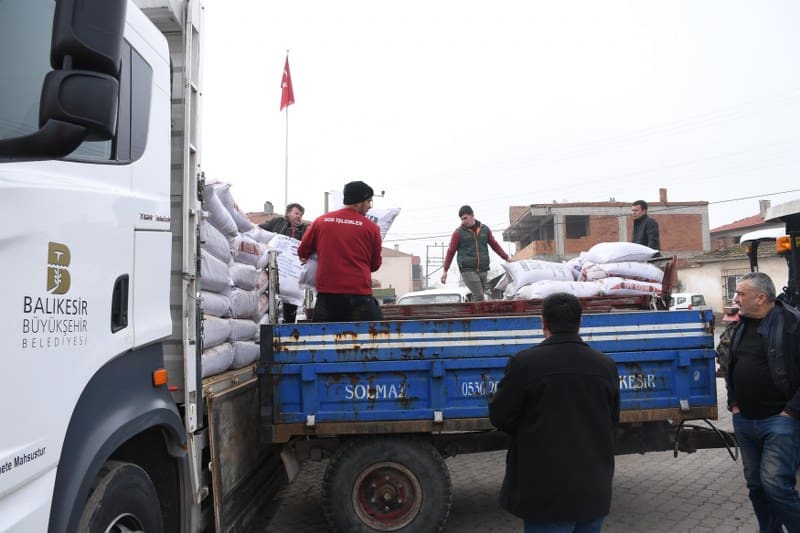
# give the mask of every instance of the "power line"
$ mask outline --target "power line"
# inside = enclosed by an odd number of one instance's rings
[[[800,188],[773,192],[739,197],[713,201],[708,202],[708,206],[747,200],[800,192]],[[387,239],[383,242],[398,242],[415,241],[449,237],[453,233],[425,234],[422,236],[416,236],[412,237]],[[505,223],[500,223],[496,224],[487,224],[495,233],[509,226]],[[673,207],[666,207],[662,209],[653,209],[653,213],[663,213],[668,211],[681,209],[685,206],[675,206]]]

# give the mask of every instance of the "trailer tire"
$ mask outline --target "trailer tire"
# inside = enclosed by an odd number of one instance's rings
[[[148,474],[139,466],[131,463],[112,461],[107,461],[101,470],[97,478],[80,519],[78,531],[92,533],[123,531],[143,531],[149,533],[162,533],[164,529],[160,503],[156,489]]]
[[[333,530],[343,533],[370,533],[387,531],[405,533],[424,531],[442,531],[451,507],[451,483],[449,473],[442,457],[431,444],[420,439],[402,438],[369,438],[346,441],[331,459],[325,472],[322,489],[323,508],[326,519]]]

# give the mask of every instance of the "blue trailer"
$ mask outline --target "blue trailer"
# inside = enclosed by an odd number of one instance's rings
[[[307,458],[331,457],[323,484],[325,514],[334,529],[342,531],[436,531],[444,526],[450,503],[449,477],[442,458],[458,454],[506,448],[508,436],[493,429],[488,418],[488,401],[501,378],[509,356],[544,340],[539,315],[521,314],[448,318],[397,319],[370,323],[306,323],[264,327],[262,331],[262,431],[273,444],[281,445],[286,463]],[[605,311],[591,310],[583,315],[581,335],[591,346],[613,357],[618,366],[622,413],[617,436],[617,453],[639,453],[667,449],[693,451],[697,448],[731,446],[731,436],[713,429],[706,430],[685,421],[717,419],[717,408],[713,316],[712,311],[615,310],[615,306],[604,306]],[[459,304],[479,315],[490,313],[490,307],[513,304]]]

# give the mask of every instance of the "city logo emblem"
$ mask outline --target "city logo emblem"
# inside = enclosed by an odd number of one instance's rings
[[[71,280],[69,272],[67,268],[70,264],[71,258],[70,249],[65,245],[60,243],[48,242],[47,279],[47,291],[53,294],[64,294],[68,292]]]

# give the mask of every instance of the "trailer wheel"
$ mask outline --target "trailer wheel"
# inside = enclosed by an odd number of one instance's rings
[[[140,467],[134,464],[109,460],[102,468],[94,485],[79,522],[78,531],[93,533],[116,533],[140,531],[148,533],[163,533],[163,523],[160,504],[156,489],[147,473]]]
[[[348,533],[442,531],[449,512],[451,503],[451,482],[444,460],[431,444],[420,440],[396,438],[369,438],[344,443],[331,460],[325,472],[322,490],[323,508],[327,520],[333,530]]]

